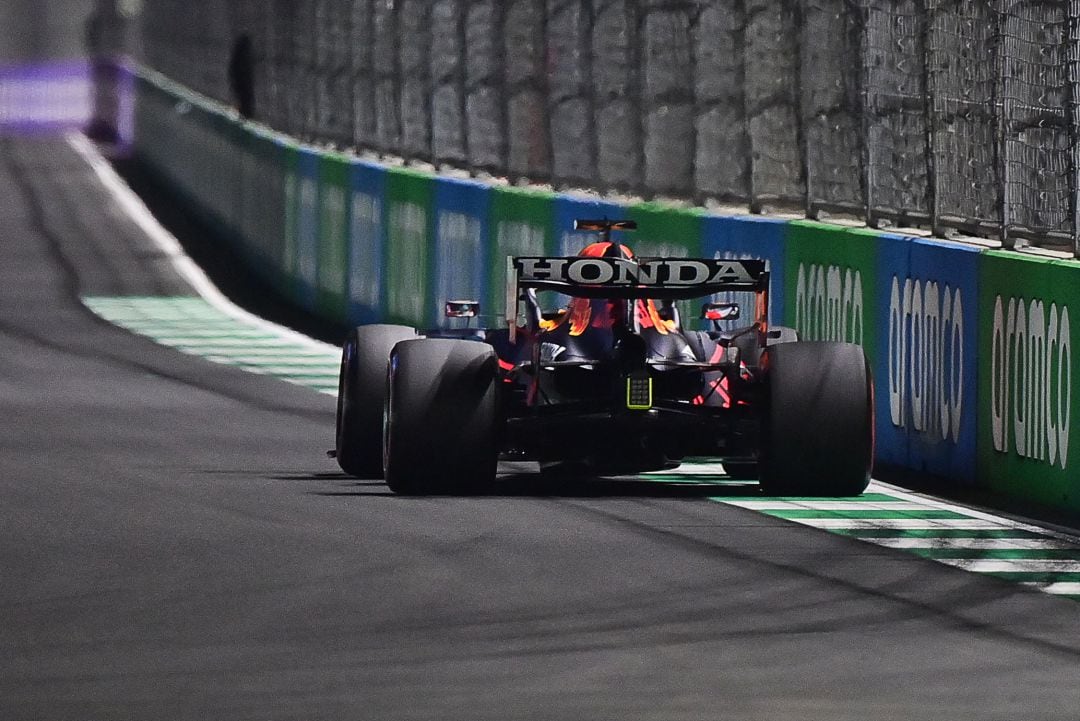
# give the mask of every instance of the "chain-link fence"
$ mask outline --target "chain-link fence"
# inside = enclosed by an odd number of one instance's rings
[[[1078,93],[1080,89],[1080,0],[232,0],[146,0],[141,35],[145,63],[212,97],[235,103],[245,81],[251,85],[254,117],[277,129],[309,140],[553,185],[744,204],[756,211],[771,208],[798,209],[813,217],[836,212],[881,223],[914,224],[942,233],[957,230],[1022,243],[1077,245]],[[240,39],[249,44],[250,60],[236,63]]]

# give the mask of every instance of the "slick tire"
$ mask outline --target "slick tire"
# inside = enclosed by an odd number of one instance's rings
[[[451,339],[420,339],[401,342],[393,349],[388,380],[388,401],[383,446],[385,481],[393,492],[406,495],[440,494],[453,495],[489,492],[496,476],[500,412],[496,354],[490,346],[481,342]]]
[[[754,480],[759,478],[759,464],[752,462],[734,462],[728,463],[726,462],[722,464],[726,472],[732,479],[743,480]]]
[[[339,466],[345,473],[361,478],[381,478],[383,473],[382,442],[387,367],[391,351],[399,341],[416,338],[416,330],[405,326],[376,324],[358,327],[349,332],[343,345],[336,418],[336,455]]]
[[[768,349],[769,401],[764,420],[760,480],[763,490],[770,495],[799,495],[829,497],[858,495],[864,491],[870,479],[873,454],[873,416],[871,371],[863,349],[853,344],[825,342],[781,343]]]
[[[799,340],[797,331],[793,328],[781,326],[772,326],[770,328],[767,340],[767,345],[769,346],[787,343],[793,343]]]

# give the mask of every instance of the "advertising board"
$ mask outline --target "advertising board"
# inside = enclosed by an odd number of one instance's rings
[[[1080,510],[1080,477],[1075,443],[1071,443],[1072,412],[1077,406],[1080,383],[1075,383],[1072,319],[1080,304],[1080,262],[1058,261],[1000,251],[982,253],[979,280],[979,350],[977,467],[980,481],[994,489],[1020,498]]]
[[[434,222],[434,179],[431,175],[404,168],[388,168],[386,172],[387,238],[383,267],[383,294],[385,317],[389,322],[420,326],[426,325],[430,318],[432,287],[431,281],[433,256],[431,252]]]

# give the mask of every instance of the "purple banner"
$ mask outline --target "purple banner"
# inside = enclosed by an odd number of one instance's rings
[[[0,131],[15,132],[49,132],[86,126],[93,114],[94,100],[91,64],[85,60],[53,63],[0,67]]]

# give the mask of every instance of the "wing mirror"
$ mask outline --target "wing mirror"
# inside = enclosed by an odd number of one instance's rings
[[[445,316],[449,318],[475,318],[478,314],[480,305],[478,301],[468,300],[451,300],[445,302]]]
[[[737,303],[729,302],[723,302],[719,303],[706,303],[702,305],[701,314],[701,319],[715,322],[727,320],[737,320],[740,316],[740,307]]]

